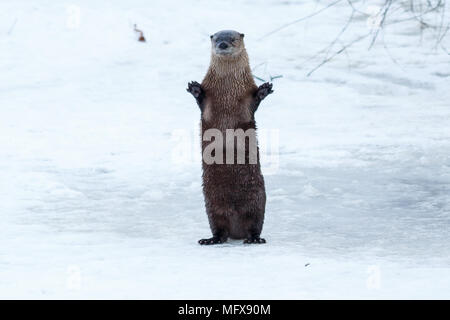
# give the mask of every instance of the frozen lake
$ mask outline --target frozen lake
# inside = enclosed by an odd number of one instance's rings
[[[0,223],[0,298],[158,298],[162,299],[323,298],[450,298],[450,59],[448,53],[434,45],[434,30],[425,29],[421,35],[417,20],[389,26],[369,51],[370,37],[356,44],[306,77],[325,57],[315,54],[330,44],[345,24],[351,11],[345,1],[311,18],[264,37],[270,31],[325,7],[313,1],[143,1],[75,1],[71,6],[51,1],[9,1],[0,2]],[[256,118],[263,139],[278,146],[279,153],[263,160],[267,194],[266,219],[262,235],[268,242],[264,245],[244,246],[240,240],[209,247],[198,246],[197,240],[210,234],[202,196],[198,128],[200,113],[192,97],[184,90],[189,80],[201,81],[207,69],[210,52],[209,34],[226,28],[246,33],[245,42],[255,75],[267,81],[272,75],[275,92],[260,105]],[[358,15],[339,41],[345,43],[369,31],[365,16]],[[147,43],[138,43],[132,27],[135,22],[144,32]],[[450,35],[442,39],[443,46],[450,49]],[[339,50],[339,42],[330,51]]]

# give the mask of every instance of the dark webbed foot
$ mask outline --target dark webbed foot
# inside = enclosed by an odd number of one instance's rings
[[[192,94],[196,100],[197,103],[201,110],[202,112],[203,110],[203,102],[205,95],[204,91],[199,83],[195,81],[191,81],[193,82],[188,83],[188,87],[186,90]]]
[[[201,239],[197,242],[201,245],[207,245],[220,244],[225,242],[225,241],[218,237],[211,237],[213,238],[205,239]]]
[[[262,244],[266,243],[266,240],[263,238],[258,237],[260,236],[252,236],[254,237],[250,237],[243,241],[245,242],[242,243],[247,244]]]
[[[198,82],[194,81],[193,81],[189,83],[188,82],[188,87],[186,90],[192,94],[196,99],[200,97],[203,91],[200,84]]]
[[[270,94],[273,93],[272,87],[274,86],[271,83],[267,82],[258,87],[258,89],[256,93],[256,97],[261,101]]]
[[[251,104],[251,108],[253,112],[256,112],[262,100],[264,100],[269,94],[273,93],[272,87],[273,85],[272,84],[267,82],[258,87],[257,91],[254,93],[253,100]]]

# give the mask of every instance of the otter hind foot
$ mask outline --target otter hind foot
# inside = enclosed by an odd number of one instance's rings
[[[219,237],[211,237],[213,238],[201,239],[197,242],[201,245],[208,245],[221,244],[227,241]]]
[[[270,94],[273,93],[272,86],[273,88],[273,84],[267,82],[258,87],[256,94],[260,101],[261,101],[265,98]]]
[[[266,240],[263,238],[258,237],[260,236],[253,236],[244,240],[243,244],[262,244],[266,243]]]

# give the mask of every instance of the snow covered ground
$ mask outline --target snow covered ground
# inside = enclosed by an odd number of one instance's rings
[[[389,26],[369,52],[370,37],[356,44],[309,76],[305,76],[324,58],[314,55],[335,39],[351,13],[345,0],[314,17],[263,37],[275,28],[321,9],[330,1],[213,1],[209,0],[47,1],[1,0],[0,6],[0,298],[166,298],[195,299],[234,298],[450,298],[450,56],[435,43],[431,28],[420,32],[417,20]],[[271,76],[284,75],[273,80],[275,92],[263,102],[257,113],[258,126],[275,145],[279,134],[279,156],[263,162],[268,199],[263,236],[268,240],[266,245],[245,246],[238,240],[220,246],[200,247],[197,240],[210,234],[203,203],[197,129],[200,111],[185,89],[189,80],[201,81],[209,62],[209,34],[224,29],[233,29],[243,32],[255,75],[266,80]],[[366,17],[358,16],[340,40],[343,44],[369,31]],[[148,43],[139,43],[132,29],[133,22],[143,31]],[[363,10],[377,0],[357,4]],[[450,35],[441,42],[450,49]]]

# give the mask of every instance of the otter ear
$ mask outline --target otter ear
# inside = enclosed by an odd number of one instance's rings
[[[241,38],[244,38],[245,35],[242,33],[240,35]]]

